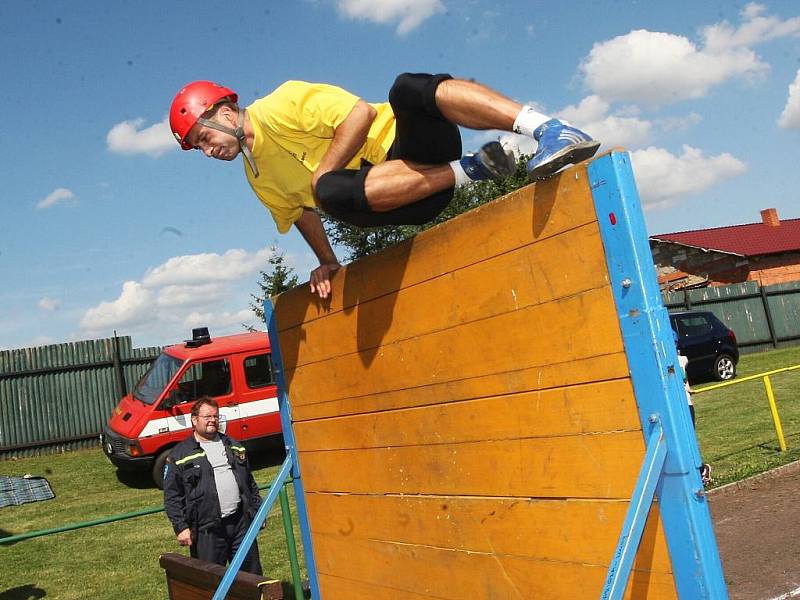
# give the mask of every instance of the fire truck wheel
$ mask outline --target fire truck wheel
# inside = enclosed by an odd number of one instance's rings
[[[166,463],[167,458],[171,452],[171,448],[164,450],[155,459],[152,471],[152,477],[154,482],[158,489],[163,489],[164,468]]]

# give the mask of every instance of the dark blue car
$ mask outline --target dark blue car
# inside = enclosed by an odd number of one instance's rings
[[[735,334],[712,313],[704,311],[673,312],[669,316],[671,325],[678,337],[678,350],[688,358],[687,375],[690,380],[704,380],[710,376],[719,381],[731,380],[735,377],[739,354],[738,346]]]

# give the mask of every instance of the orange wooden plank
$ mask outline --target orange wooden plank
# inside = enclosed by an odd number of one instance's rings
[[[324,599],[370,600],[417,600],[431,600],[435,597],[426,594],[414,593],[407,590],[401,591],[397,589],[380,585],[367,584],[360,581],[356,581],[325,574],[320,574],[317,579],[320,586],[320,596]]]
[[[629,503],[625,501],[502,498],[438,496],[361,495],[312,493],[307,495],[307,503],[313,535],[322,534],[346,540],[374,540],[427,546],[481,553],[490,553],[555,561],[608,565],[615,549]],[[657,506],[653,505],[643,536],[641,567],[669,573],[671,566]]]
[[[285,371],[288,393],[294,407],[303,404],[418,387],[472,377],[513,372],[520,369],[578,360],[622,351],[622,340],[610,290],[602,288],[546,304],[535,306],[381,347],[371,352],[340,357]]]
[[[539,242],[474,263],[464,268],[447,272],[421,283],[361,303],[347,311],[333,313],[281,332],[281,348],[295,348],[296,362],[286,364],[287,369],[357,352],[370,352],[380,346],[540,304],[608,285],[604,254],[597,223],[591,223]]]
[[[274,298],[277,322],[281,331],[330,313],[349,308],[357,304],[485,259],[537,240],[543,239],[596,220],[586,169],[583,164],[559,177],[523,188],[422,233],[407,241],[341,269],[333,278],[333,292],[328,301],[322,301],[310,294],[309,287],[304,285]],[[284,353],[287,364],[294,364],[289,347]]]
[[[629,379],[477,399],[466,401],[297,423],[294,427],[298,451],[387,447],[519,439],[524,438],[562,436],[570,434],[642,429]]]
[[[607,566],[554,561],[542,561],[507,555],[464,552],[427,546],[410,545],[370,540],[341,540],[333,536],[317,535],[315,539],[315,557],[319,574],[357,581],[365,585],[396,590],[396,598],[404,598],[407,593],[441,599],[463,600],[480,598],[570,600],[587,599],[596,600],[600,595],[607,571]],[[671,573],[634,570],[625,597],[650,600],[673,599],[677,596]],[[337,589],[327,588],[326,600],[351,599],[361,597],[343,585]]]
[[[611,433],[470,443],[349,450],[299,452],[299,461],[306,492],[392,493],[497,496],[601,498],[630,498],[642,460],[644,445],[641,432]]]
[[[570,385],[577,385],[607,379],[618,379],[628,377],[629,373],[627,359],[623,352],[537,366],[512,369],[501,373],[466,377],[461,380],[431,383],[422,388],[409,388],[365,394],[341,399],[314,401],[298,406],[293,404],[293,418],[295,422],[334,416],[403,408],[479,398],[485,396],[511,394],[532,390],[541,390]]]

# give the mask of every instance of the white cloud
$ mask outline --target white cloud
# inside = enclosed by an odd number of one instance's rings
[[[795,80],[789,87],[789,93],[786,105],[778,121],[779,126],[783,128],[800,128],[800,70],[798,70]]]
[[[247,323],[254,320],[255,316],[253,312],[249,309],[243,309],[233,312],[224,311],[218,312],[211,311],[203,313],[196,311],[187,315],[183,322],[184,327],[187,331],[197,327],[205,326],[212,322],[217,329],[223,328],[240,327],[243,323]],[[264,329],[264,324],[263,322],[252,325],[256,328]]]
[[[171,285],[195,285],[205,283],[236,280],[246,274],[255,272],[266,265],[273,252],[270,248],[265,248],[255,253],[249,253],[240,249],[231,249],[221,255],[214,253],[207,253],[174,257],[157,267],[148,270],[143,279],[143,283],[148,287],[153,287]]]
[[[656,106],[704,96],[714,87],[733,78],[752,80],[764,75],[770,68],[750,47],[773,39],[800,34],[800,18],[785,20],[776,17],[764,16],[764,6],[749,3],[741,12],[743,22],[737,29],[725,22],[705,27],[701,32],[701,45],[697,45],[686,37],[668,33],[639,30],[596,44],[582,62],[580,68],[587,86],[592,92],[608,100],[634,101]]]
[[[264,248],[255,252],[233,249],[221,254],[207,253],[174,257],[147,271],[140,281],[125,281],[118,297],[86,310],[80,323],[81,328],[86,336],[109,336],[113,330],[124,330],[126,334],[140,334],[163,343],[174,341],[193,327],[208,325],[216,335],[240,331],[242,322],[255,322],[255,317],[248,307],[251,293],[256,291],[257,272],[268,268],[268,261],[275,250]],[[296,261],[292,256],[286,256],[286,265],[293,266]]]
[[[145,128],[140,129],[144,123],[144,119],[139,119],[124,121],[113,126],[107,135],[107,146],[110,152],[124,155],[145,154],[155,157],[159,156],[170,150],[178,147],[170,130],[167,117],[162,121]]]
[[[205,305],[212,305],[224,299],[226,289],[224,285],[220,283],[211,283],[202,285],[167,285],[160,290],[156,301],[157,305],[161,307],[179,307]]]
[[[66,202],[75,198],[74,194],[70,189],[58,187],[47,196],[41,200],[36,205],[36,209],[43,209],[51,207],[57,204]]]
[[[592,135],[595,139],[601,140],[606,147],[614,146],[633,147],[640,146],[650,139],[652,128],[652,123],[634,116],[623,116],[619,114],[608,114],[610,106],[608,102],[596,95],[585,97],[578,105],[569,106],[558,112],[556,116],[567,121]]]
[[[49,312],[56,310],[61,304],[61,300],[47,297],[43,297],[38,301],[37,305],[40,309]]]
[[[154,299],[154,293],[144,287],[141,283],[134,281],[128,281],[123,284],[122,292],[116,300],[109,302],[102,302],[97,306],[86,311],[80,324],[83,329],[90,331],[97,331],[108,330],[123,326],[137,325],[152,316],[152,307]]]
[[[739,28],[734,28],[729,23],[724,22],[706,27],[703,31],[706,49],[710,51],[725,51],[731,48],[752,46],[770,40],[788,36],[797,36],[800,32],[800,17],[796,17],[783,21],[777,17],[764,15],[766,6],[755,3],[750,3],[740,12],[744,22]]]
[[[648,208],[665,208],[677,204],[681,198],[703,192],[720,182],[743,174],[747,169],[746,164],[728,153],[707,157],[701,151],[685,144],[680,155],[674,155],[662,148],[650,147],[630,153],[643,205]]]
[[[396,32],[400,35],[407,34],[436,13],[444,12],[445,8],[440,0],[338,0],[338,8],[341,13],[351,19],[369,21],[380,24],[397,24]]]
[[[678,131],[684,131],[701,122],[702,118],[697,112],[692,112],[687,115],[681,116],[662,118],[654,120],[655,125],[661,130],[669,132]]]
[[[636,30],[608,41],[596,43],[580,67],[588,87],[595,93],[609,100],[634,101],[656,106],[705,96],[711,88],[735,76],[755,77],[764,73],[768,68],[751,49],[743,48],[733,48],[721,53],[710,53],[698,48],[685,37],[667,33]]]

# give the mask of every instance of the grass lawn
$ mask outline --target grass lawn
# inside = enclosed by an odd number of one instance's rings
[[[0,545],[0,599],[5,600],[28,600],[32,598],[51,598],[60,600],[132,598],[137,600],[167,598],[165,576],[158,564],[159,555],[166,552],[188,553],[178,545],[166,516],[161,513],[25,540],[9,545]],[[0,523],[0,537],[65,525],[163,505],[162,493],[143,477],[121,479],[98,448],[40,457],[0,462],[1,474],[16,476],[28,473],[47,477],[56,495],[53,500],[3,508]],[[277,501],[275,507],[258,539],[263,569],[267,577],[291,582],[291,574],[279,505]],[[252,464],[258,485],[270,483],[279,468],[281,456],[265,454],[264,464]],[[291,486],[289,496],[294,519],[297,544],[302,545]]]
[[[800,369],[770,376],[772,386],[788,450],[781,453],[762,379],[758,379],[694,395],[697,418],[697,434],[704,460],[712,465],[713,486],[726,484],[800,459]],[[761,353],[742,355],[737,370],[737,378],[800,364],[800,346]],[[711,384],[702,384],[694,388],[699,390]]]
[[[186,552],[178,546],[164,513],[22,541],[11,545],[0,545],[0,600],[27,600],[34,598],[111,600],[121,597],[135,599],[162,599],[167,597],[164,575],[157,562],[163,552]],[[705,461],[712,464],[716,485],[722,485],[800,458],[800,370],[771,377],[789,451],[780,453],[761,379],[695,395],[698,437]],[[122,481],[98,448],[42,457],[0,462],[0,472],[5,475],[33,474],[47,476],[57,496],[54,500],[1,509],[0,536],[14,535],[163,505],[161,493],[144,477]],[[278,503],[258,539],[266,575],[289,583],[291,577]],[[800,363],[800,347],[742,356],[738,369],[740,377]],[[252,456],[257,483],[268,484],[278,470],[282,456]],[[291,488],[290,495],[297,541],[301,543]]]

